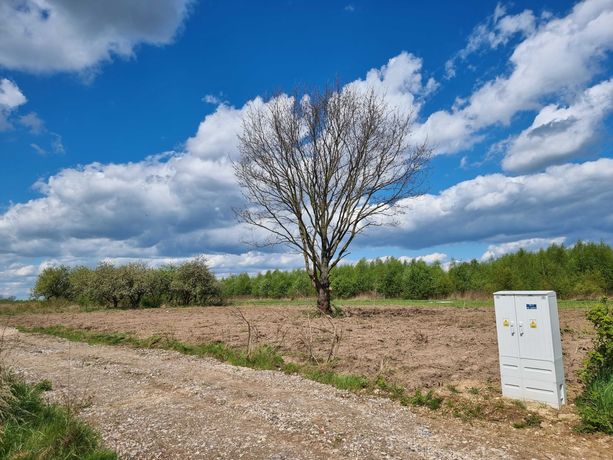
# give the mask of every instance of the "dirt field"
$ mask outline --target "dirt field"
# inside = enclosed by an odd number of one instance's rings
[[[375,377],[382,373],[391,381],[411,389],[421,387],[443,387],[447,385],[499,385],[499,373],[494,315],[493,308],[415,307],[351,307],[346,309],[348,316],[334,320],[334,326],[322,318],[309,318],[310,309],[301,307],[251,307],[246,305],[239,308],[257,330],[259,343],[278,344],[282,354],[289,360],[301,361],[308,357],[309,343],[317,360],[326,361],[332,339],[332,326],[342,335],[334,366],[337,371]],[[168,335],[189,343],[220,341],[237,346],[247,346],[247,327],[234,308],[216,307],[212,308],[186,308],[110,311],[84,313],[29,315],[5,318],[9,325],[42,326],[60,324],[77,328],[109,332],[129,332],[141,337],[156,335]],[[561,309],[560,317],[566,374],[571,399],[577,390],[577,374],[591,342],[592,333],[583,309]]]

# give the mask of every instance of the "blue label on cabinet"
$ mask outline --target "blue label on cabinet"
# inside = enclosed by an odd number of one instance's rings
[[[537,309],[537,304],[526,304],[526,309],[530,310],[534,310]]]

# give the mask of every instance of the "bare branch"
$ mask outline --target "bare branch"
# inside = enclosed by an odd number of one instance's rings
[[[384,218],[398,212],[398,201],[417,195],[421,177],[431,153],[426,145],[413,146],[408,143],[412,118],[388,106],[383,98],[372,90],[364,93],[352,88],[335,87],[309,96],[278,96],[263,104],[253,106],[247,110],[240,139],[241,158],[234,166],[236,176],[249,206],[237,213],[242,221],[268,231],[272,237],[270,243],[283,244],[297,249],[303,254],[307,271],[318,293],[318,306],[325,313],[330,314],[330,271],[348,254],[348,250],[355,237],[370,227],[382,225]]]

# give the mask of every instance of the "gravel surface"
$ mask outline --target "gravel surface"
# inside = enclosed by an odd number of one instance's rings
[[[337,458],[374,459],[563,458],[605,458],[606,444],[588,452],[580,443],[575,446],[561,445],[553,454],[544,455],[540,443],[518,442],[527,432],[506,437],[483,428],[467,426],[456,420],[430,419],[396,403],[382,398],[361,396],[279,372],[259,371],[223,364],[211,359],[190,357],[173,352],[90,345],[44,336],[20,333],[8,328],[4,335],[5,362],[29,380],[51,379],[54,386],[49,398],[78,406],[80,416],[100,431],[106,444],[127,459],[239,459],[326,459]]]

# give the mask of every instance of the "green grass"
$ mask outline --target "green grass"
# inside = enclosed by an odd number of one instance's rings
[[[607,377],[600,377],[595,379],[578,399],[576,403],[579,414],[582,420],[581,424],[578,428],[579,431],[586,432],[601,431],[609,434],[613,434],[613,372]]]
[[[481,402],[464,399],[455,399],[451,400],[448,400],[446,405],[447,410],[454,416],[466,422],[476,419],[481,419],[485,417],[485,407]]]
[[[352,391],[358,391],[366,388],[370,385],[368,379],[360,376],[348,374],[339,374],[330,370],[321,369],[314,367],[305,366],[300,370],[299,374],[306,378],[325,384],[333,386],[340,389]]]
[[[413,395],[409,397],[408,401],[413,405],[418,406],[423,406],[427,407],[432,410],[436,410],[440,408],[444,400],[445,399],[437,395],[431,390],[424,394],[420,389],[417,389]]]
[[[8,459],[65,460],[108,460],[118,458],[113,451],[101,447],[100,438],[96,432],[78,419],[66,408],[56,404],[47,404],[40,395],[49,385],[48,381],[44,381],[37,385],[30,385],[11,374],[5,372],[0,378],[0,458]]]

